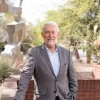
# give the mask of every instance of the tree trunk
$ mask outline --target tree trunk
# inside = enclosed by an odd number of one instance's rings
[[[80,58],[79,53],[77,48],[74,48],[74,53],[75,51],[74,55],[75,53],[75,57],[78,61]]]
[[[86,62],[89,63],[91,62],[91,54],[89,50],[86,50]]]

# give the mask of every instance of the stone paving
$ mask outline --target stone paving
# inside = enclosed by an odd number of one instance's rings
[[[19,79],[20,75],[16,75],[14,76],[13,76],[10,78],[5,79],[4,83],[2,87],[2,91],[1,100],[13,100],[13,96],[14,97],[17,90],[17,80]]]

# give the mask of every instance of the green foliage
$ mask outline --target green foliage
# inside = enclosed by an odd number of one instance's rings
[[[7,23],[8,24],[14,21],[14,18],[12,14],[8,13],[5,14],[5,19]]]
[[[6,26],[7,24],[12,22],[14,20],[13,15],[9,14],[5,14],[4,17],[0,17],[0,33],[5,33],[6,31]]]
[[[100,50],[97,54],[97,56],[99,56],[100,58]]]
[[[25,50],[26,53],[26,49],[27,50],[31,47],[33,47],[42,43],[43,41],[41,35],[41,29],[40,28],[42,27],[42,23],[40,23],[36,26],[34,26],[30,24],[28,25],[26,25],[26,36],[23,42],[22,41],[22,46],[24,50],[23,51]],[[27,49],[27,47],[28,47],[28,48]]]
[[[100,34],[100,28],[98,27],[97,31],[94,34],[94,26],[97,25],[99,26],[100,21],[99,22],[100,18],[100,0],[69,0],[62,8],[62,9],[58,10],[62,13],[59,16],[59,25],[61,30],[62,31],[60,32],[64,34],[62,38],[62,39],[67,38],[67,42],[68,40],[72,42],[71,40],[73,39],[73,43],[77,42],[77,46],[79,41],[80,42],[81,42],[85,40],[87,44],[87,47],[84,47],[91,51],[93,50],[93,42]]]
[[[32,42],[33,46],[39,45],[43,43],[43,40],[41,34],[41,29],[42,25],[40,23],[37,27],[36,25],[31,32],[32,36],[31,34],[32,38],[32,40],[31,38]]]
[[[59,13],[60,12],[53,10],[51,10],[46,13],[46,18],[45,22],[49,21],[53,21],[58,22],[59,20],[59,18],[57,17]]]
[[[22,41],[21,47],[21,51],[25,54],[27,54],[28,50],[33,47],[32,46],[31,43],[32,45],[32,41],[29,37],[27,38],[26,39]]]
[[[12,68],[12,64],[11,59],[5,58],[0,58],[0,81],[4,80],[7,76],[8,77],[16,72],[16,70]]]
[[[4,49],[4,47],[6,43],[2,42],[0,42],[0,51],[3,47]]]
[[[4,18],[0,17],[0,34],[4,33],[6,30],[6,20]]]
[[[79,43],[84,41],[88,44],[83,48],[90,50],[90,51],[94,50],[93,41],[99,36],[100,32],[100,0],[67,0],[67,2],[62,6],[58,8],[60,9],[53,11],[55,10],[51,10],[46,13],[46,18],[43,22],[39,22],[37,26],[33,27],[30,32],[32,34],[31,41],[32,39],[32,44],[33,46],[41,44],[43,41],[41,35],[41,29],[40,29],[45,22],[50,21],[56,21],[60,28],[59,40],[58,43],[62,43],[69,45],[66,43],[70,43],[74,45],[79,45]],[[98,28],[96,32],[94,34],[94,26],[97,25],[98,25]]]

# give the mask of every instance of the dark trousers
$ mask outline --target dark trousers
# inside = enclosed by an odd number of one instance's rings
[[[59,100],[59,99],[58,95],[55,99],[55,100]]]

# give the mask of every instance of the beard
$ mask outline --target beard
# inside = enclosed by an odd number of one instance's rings
[[[56,43],[54,40],[50,40],[50,41],[45,42],[45,45],[50,48],[55,47]]]

